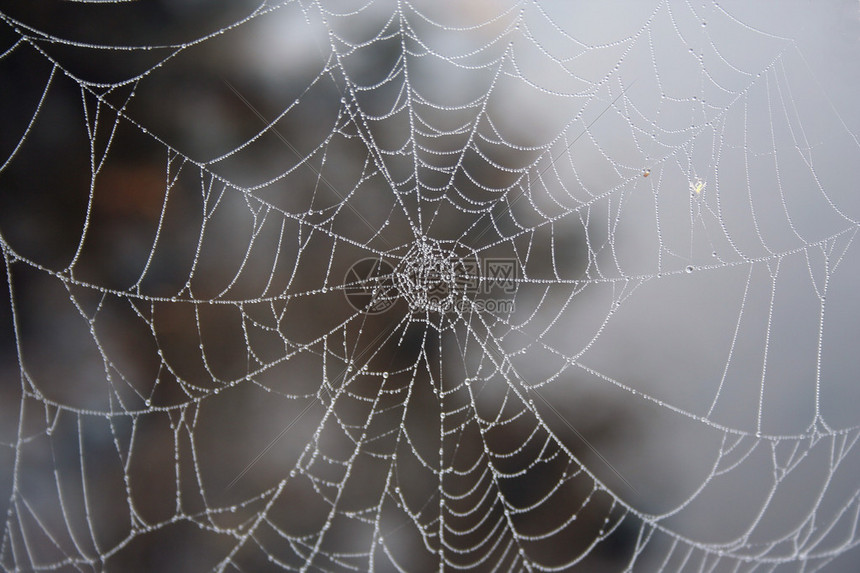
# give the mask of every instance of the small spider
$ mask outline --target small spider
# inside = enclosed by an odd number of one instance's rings
[[[642,176],[647,178],[650,174],[650,169],[645,169],[642,174]]]

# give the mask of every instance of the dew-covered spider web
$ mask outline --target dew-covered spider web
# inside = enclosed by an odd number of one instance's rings
[[[856,54],[860,48],[860,9],[855,2],[784,3],[455,1],[87,2],[4,3],[0,15],[0,237],[4,300],[0,305],[0,478],[3,520],[0,565],[4,571],[853,571],[860,520],[858,231],[860,208]]]

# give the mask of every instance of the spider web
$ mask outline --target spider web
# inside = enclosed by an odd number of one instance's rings
[[[584,6],[561,2],[310,2],[158,5],[130,2],[61,3],[42,8],[4,7],[1,53],[0,238],[4,262],[0,418],[5,519],[0,560],[4,571],[203,570],[232,571],[461,570],[790,571],[848,570],[860,513],[856,364],[858,258],[854,242],[860,209],[852,172],[860,150],[851,122],[820,86],[799,42],[778,32],[787,22],[712,3],[663,2]],[[857,39],[855,13],[842,24]]]

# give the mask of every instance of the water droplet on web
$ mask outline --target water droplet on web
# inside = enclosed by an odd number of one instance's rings
[[[706,27],[707,26],[707,22],[706,21],[702,21],[701,25],[702,27]]]
[[[695,267],[691,265],[686,267],[686,273],[690,274],[691,273],[695,270]]]
[[[151,405],[151,401],[150,399],[146,399],[145,401],[145,405],[148,409]]]
[[[389,373],[387,372],[383,372],[382,375],[383,378],[386,379],[389,377]]]

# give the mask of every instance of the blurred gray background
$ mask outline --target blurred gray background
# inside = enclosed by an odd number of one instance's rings
[[[0,4],[0,226],[5,272],[0,298],[0,498],[6,518],[0,554],[3,570],[115,571],[298,570],[325,531],[309,569],[439,570],[440,551],[450,567],[526,569],[498,504],[481,505],[464,492],[493,493],[490,467],[523,472],[497,488],[512,504],[546,501],[516,524],[524,532],[545,532],[578,516],[549,539],[521,543],[533,565],[556,566],[586,553],[570,570],[624,570],[635,556],[634,571],[856,571],[860,481],[857,363],[860,195],[857,191],[860,6],[857,1],[679,2],[336,2],[332,3],[184,2]],[[414,317],[403,301],[378,317],[357,313],[343,295],[346,272],[358,259],[382,256],[395,266],[416,240],[415,223],[431,238],[459,241],[483,257],[519,258],[523,272],[512,316],[465,319]],[[473,531],[439,543],[440,491],[450,495],[449,526]],[[472,512],[456,517],[458,494]],[[425,123],[410,121],[406,97]],[[510,389],[539,398],[524,403]],[[476,416],[494,427],[479,433]]]

